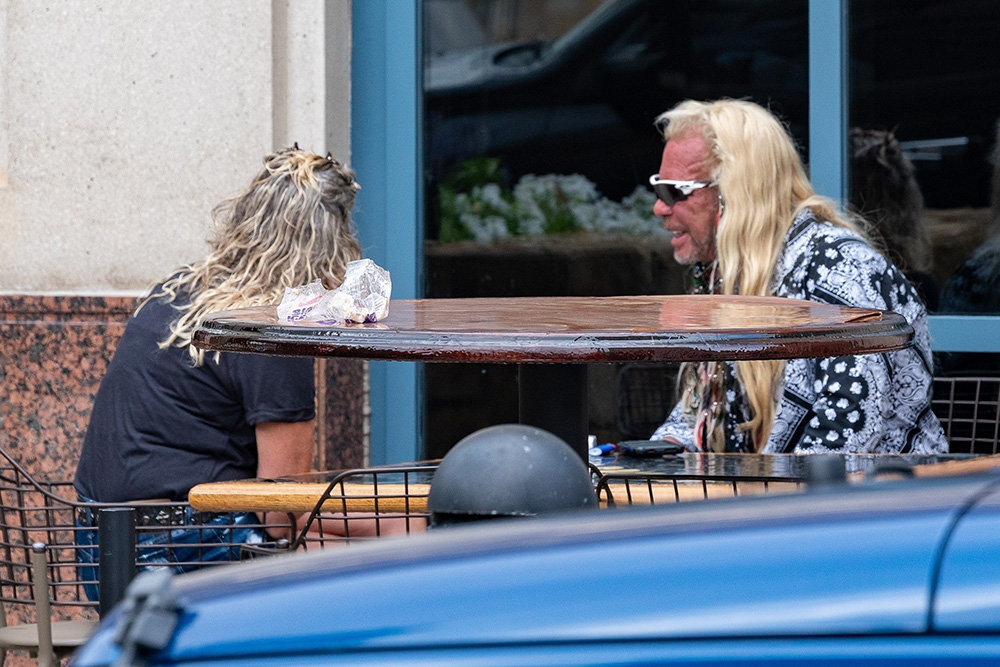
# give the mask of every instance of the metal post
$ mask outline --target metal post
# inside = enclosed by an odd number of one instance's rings
[[[589,460],[589,448],[587,440],[589,421],[588,413],[587,366],[583,364],[519,364],[518,369],[519,401],[519,419],[520,423],[543,429],[561,438],[575,450],[585,462]]]
[[[45,543],[37,542],[32,545],[31,557],[34,585],[34,592],[36,604],[36,610],[38,646],[37,658],[39,667],[52,667],[59,664],[55,657],[52,634],[52,624],[50,594],[50,585],[47,568],[48,564]]]
[[[104,508],[99,511],[99,531],[98,535],[99,555],[98,583],[99,587],[99,612],[102,617],[113,608],[124,596],[128,585],[136,574],[136,527],[135,512],[133,508],[119,507],[121,508]]]
[[[846,484],[847,479],[845,454],[812,454],[807,456],[806,463],[806,473],[807,489],[812,490],[826,488]]]

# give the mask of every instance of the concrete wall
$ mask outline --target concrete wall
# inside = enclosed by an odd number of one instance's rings
[[[297,140],[301,147],[349,159],[349,100],[350,6],[348,0],[240,0],[133,2],[126,0],[2,0],[0,10],[0,291],[60,293],[136,293],[171,269],[203,254],[213,205],[248,184],[265,152]]]

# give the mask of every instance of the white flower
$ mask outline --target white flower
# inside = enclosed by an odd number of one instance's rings
[[[602,202],[598,202],[595,206],[588,203],[570,202],[568,207],[579,226],[588,231],[595,231],[595,223],[600,217],[598,210]]]
[[[514,233],[520,235],[539,235],[552,230],[552,221],[559,219],[563,227],[569,219],[572,228],[597,233],[668,236],[660,218],[652,214],[656,197],[647,187],[639,186],[619,203],[602,197],[593,183],[580,174],[561,175],[557,174],[538,175],[529,173],[521,178],[508,194],[497,184],[492,183],[472,188],[469,192],[455,194],[454,207],[460,221],[477,240],[489,240]],[[497,217],[507,221],[502,230],[498,225]]]
[[[498,184],[490,183],[483,186],[478,186],[472,189],[472,197],[479,199],[485,204],[491,207],[501,213],[505,213],[510,210],[510,205],[507,201],[503,199],[501,189]]]
[[[456,208],[459,212],[471,210],[470,200],[470,196],[465,193],[458,193],[455,198],[455,204]]]
[[[522,215],[518,217],[518,233],[522,235],[540,235],[545,233],[545,221],[544,217],[540,211],[537,210],[528,215]]]
[[[476,241],[483,242],[491,241],[495,239],[510,236],[506,223],[503,218],[496,216],[488,216],[484,218],[480,218],[470,214],[463,214],[460,219],[473,235]]]

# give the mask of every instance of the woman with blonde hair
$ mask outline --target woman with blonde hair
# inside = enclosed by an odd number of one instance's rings
[[[685,101],[657,118],[666,142],[659,173],[649,179],[658,197],[654,210],[670,233],[676,260],[693,266],[694,292],[785,297],[900,312],[915,329],[915,344],[911,348],[881,355],[849,355],[835,358],[686,365],[680,376],[682,399],[652,438],[677,441],[693,449],[768,452],[946,452],[943,430],[930,409],[932,363],[925,308],[901,273],[871,246],[860,227],[865,223],[841,213],[832,201],[815,194],[788,131],[769,111],[750,101],[724,99],[711,102]]]
[[[214,211],[215,231],[207,256],[170,274],[144,297],[131,317],[97,393],[74,484],[83,501],[121,502],[157,499],[184,501],[190,488],[198,483],[257,477],[272,477],[309,471],[313,460],[315,407],[313,359],[223,353],[207,354],[192,345],[192,334],[207,313],[228,309],[279,303],[286,288],[321,279],[329,290],[342,282],[348,262],[360,258],[360,247],[350,215],[359,186],[351,169],[335,160],[303,151],[296,146],[265,156],[264,166],[244,192],[220,204]],[[235,529],[219,542],[256,542],[264,538],[258,528]],[[192,532],[204,536],[213,519],[200,513]],[[238,516],[236,524],[261,524],[253,514]],[[173,535],[172,541],[183,542],[183,536]],[[267,524],[277,517],[263,517]]]

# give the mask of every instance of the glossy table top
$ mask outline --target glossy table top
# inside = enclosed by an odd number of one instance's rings
[[[751,454],[686,452],[678,455],[648,458],[638,458],[624,455],[597,457],[591,457],[590,461],[606,475],[653,474],[673,477],[763,479],[804,480],[808,477],[810,463],[816,455],[804,454]],[[848,454],[843,456],[846,472],[855,478],[902,469],[913,469],[915,475],[923,475],[932,468],[943,470],[956,468],[940,465],[959,463],[968,467],[974,460],[989,467],[1000,465],[1000,457],[995,459],[967,454],[918,455],[914,454]]]
[[[613,297],[548,297],[392,300],[387,318],[375,324],[353,324],[278,321],[274,307],[241,309],[210,315],[193,336],[198,347],[216,350],[302,356],[333,356],[388,360],[520,363],[559,363],[765,359],[830,356],[900,349],[912,344],[913,329],[896,313],[771,297],[750,297],[707,295]]]

